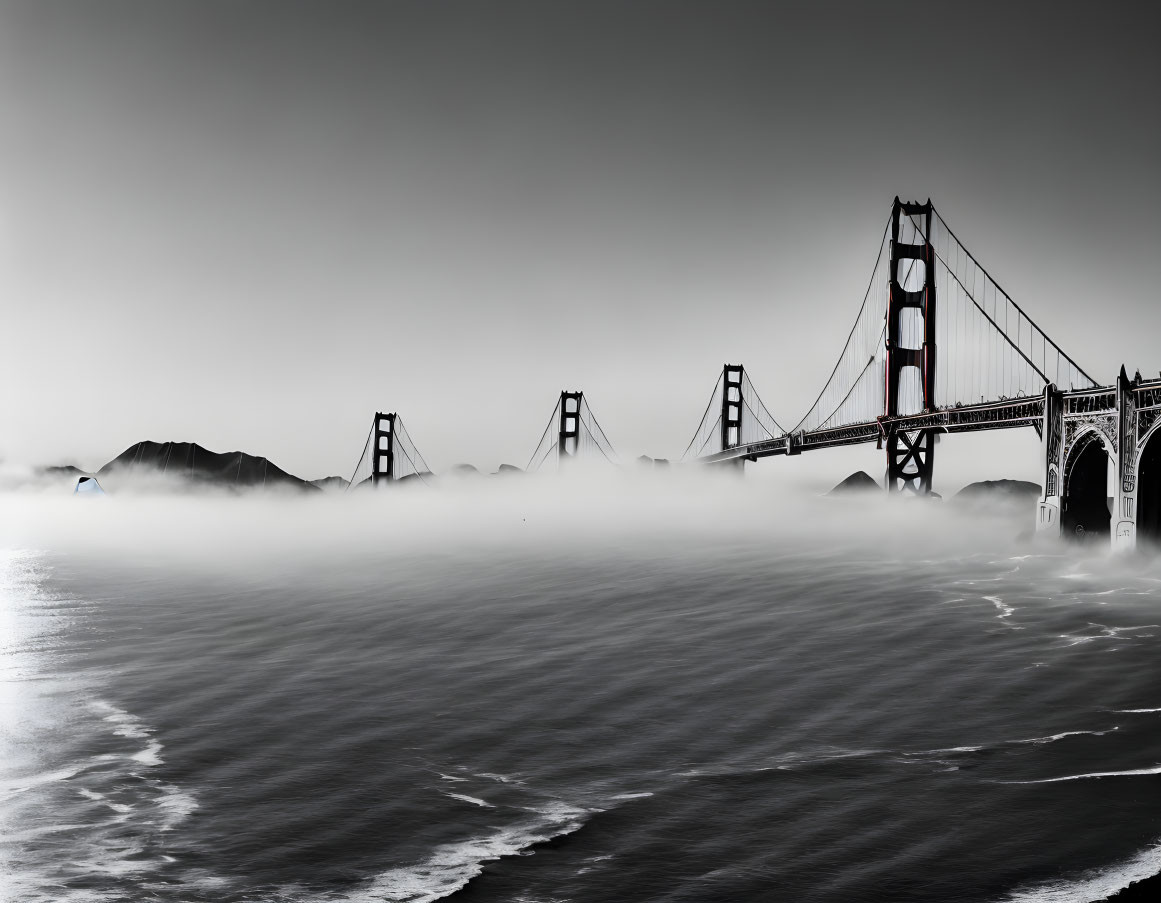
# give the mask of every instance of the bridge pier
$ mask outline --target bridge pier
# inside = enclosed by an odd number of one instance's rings
[[[1123,509],[1120,488],[1115,488],[1111,506],[1107,491],[1111,471],[1114,488],[1121,483],[1119,415],[1117,401],[1118,387],[1110,387],[1063,393],[1051,385],[1045,388],[1044,424],[1042,430],[1043,489],[1037,525],[1043,531],[1081,542],[1116,534],[1119,526],[1112,514]],[[1121,528],[1121,544],[1132,537]]]
[[[1038,508],[1036,532],[1051,535],[1061,535],[1062,490],[1061,472],[1063,467],[1063,393],[1050,383],[1044,390],[1043,421],[1040,431],[1041,445],[1040,450],[1042,491]]]
[[[1113,548],[1119,550],[1131,550],[1136,547],[1137,527],[1137,476],[1139,447],[1136,441],[1135,416],[1135,394],[1122,364],[1116,386],[1116,436],[1117,442],[1114,473],[1115,485],[1111,518]]]
[[[1161,380],[1142,381],[1139,375],[1130,381],[1123,366],[1114,386],[1063,393],[1052,384],[1045,388],[1041,448],[1043,488],[1038,508],[1036,531],[1081,539],[1107,533],[1113,549],[1132,550],[1141,542],[1161,542]],[[1111,475],[1112,495],[1107,496],[1107,482]]]
[[[886,485],[889,493],[909,490],[918,495],[930,495],[932,488],[934,453],[937,431],[933,430],[891,431],[887,439],[887,460]]]

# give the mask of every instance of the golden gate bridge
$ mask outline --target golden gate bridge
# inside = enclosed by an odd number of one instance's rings
[[[1134,547],[1138,538],[1161,539],[1161,379],[1128,378],[1123,365],[1114,385],[1099,385],[1022,310],[968,251],[931,203],[906,203],[895,198],[861,306],[834,368],[808,412],[788,430],[771,415],[741,364],[724,365],[682,461],[739,469],[749,460],[871,442],[886,453],[886,489],[893,494],[930,495],[938,437],[947,433],[1032,427],[1040,438],[1042,486],[1036,529],[1057,534],[1109,536],[1116,547]],[[549,461],[599,457],[614,463],[617,456],[582,392],[563,391],[526,469],[535,471]],[[425,480],[430,473],[397,414],[376,413],[350,485],[376,485],[410,479]],[[1106,492],[1110,474],[1115,488],[1110,502]]]

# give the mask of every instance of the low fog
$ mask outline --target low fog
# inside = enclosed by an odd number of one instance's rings
[[[816,554],[904,557],[964,553],[977,549],[1021,549],[1033,543],[1035,500],[970,502],[954,499],[889,498],[881,492],[835,497],[780,481],[705,469],[674,467],[618,471],[571,468],[569,472],[501,477],[445,477],[422,483],[332,493],[183,491],[180,484],[159,478],[91,499],[61,489],[6,493],[1,540],[4,546],[100,556],[145,564],[164,561],[212,569],[262,566],[329,569],[349,560],[394,561],[473,554],[574,553],[579,556],[653,550],[672,555],[727,554],[732,547],[811,550]]]
[[[314,562],[319,568],[346,557],[454,554],[459,549],[546,549],[563,545],[592,552],[658,545],[688,555],[700,548],[728,549],[731,544],[832,547],[838,552],[864,547],[899,556],[934,544],[947,550],[1029,543],[1035,519],[1035,501],[970,503],[954,497],[965,485],[978,480],[1018,479],[1038,483],[1039,441],[1032,429],[942,437],[937,450],[934,486],[943,499],[887,498],[883,491],[858,496],[826,497],[846,476],[862,470],[882,485],[884,454],[869,444],[747,463],[743,472],[691,464],[645,467],[633,461],[620,466],[577,460],[560,473],[553,462],[535,474],[453,471],[372,491],[367,487],[343,491],[196,489],[180,479],[144,468],[98,476],[107,495],[91,499],[72,495],[77,475],[16,466],[0,467],[1,537],[5,546],[94,553],[130,559],[164,556],[223,568],[234,562]],[[81,462],[86,472],[96,472],[99,462]]]

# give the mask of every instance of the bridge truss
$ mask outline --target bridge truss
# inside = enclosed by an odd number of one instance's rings
[[[936,439],[942,433],[1033,427],[1041,438],[1044,480],[1037,523],[1043,529],[1112,533],[1118,543],[1133,544],[1141,524],[1161,543],[1161,437],[1161,385],[1161,380],[1128,379],[1123,368],[1115,386],[1101,386],[1021,308],[969,252],[930,201],[905,203],[896,198],[881,238],[870,280],[839,357],[811,407],[791,429],[785,429],[767,409],[743,365],[728,364],[723,367],[682,460],[739,467],[758,458],[873,442],[886,453],[888,491],[930,494]],[[526,470],[537,471],[549,460],[593,459],[618,463],[612,446],[581,392],[562,391]],[[430,475],[397,414],[376,414],[350,485],[377,484]],[[1106,503],[1104,457],[1111,461],[1117,490],[1111,509]]]
[[[721,430],[726,414],[711,399],[690,447],[695,460],[710,464],[738,463],[762,457],[871,442],[887,450],[887,490],[930,494],[936,436],[958,432],[1033,427],[1041,438],[1043,480],[1037,528],[1082,536],[1111,535],[1114,545],[1131,547],[1143,536],[1161,544],[1161,379],[1128,378],[1123,367],[1114,386],[1100,386],[1017,305],[959,240],[933,205],[895,201],[884,231],[868,288],[840,356],[813,405],[791,430],[775,433],[767,410],[740,404],[739,422]],[[1116,486],[1112,500],[1105,497],[1107,477]],[[723,376],[714,392],[730,392]]]

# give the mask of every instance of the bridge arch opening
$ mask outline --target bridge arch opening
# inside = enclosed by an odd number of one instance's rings
[[[1061,514],[1063,535],[1081,540],[1094,536],[1109,536],[1111,515],[1108,492],[1110,455],[1103,441],[1095,431],[1091,431],[1080,438],[1071,451],[1065,464]]]
[[[1137,472],[1137,539],[1138,543],[1161,547],[1161,430],[1154,430],[1147,439],[1144,447],[1139,454]]]

